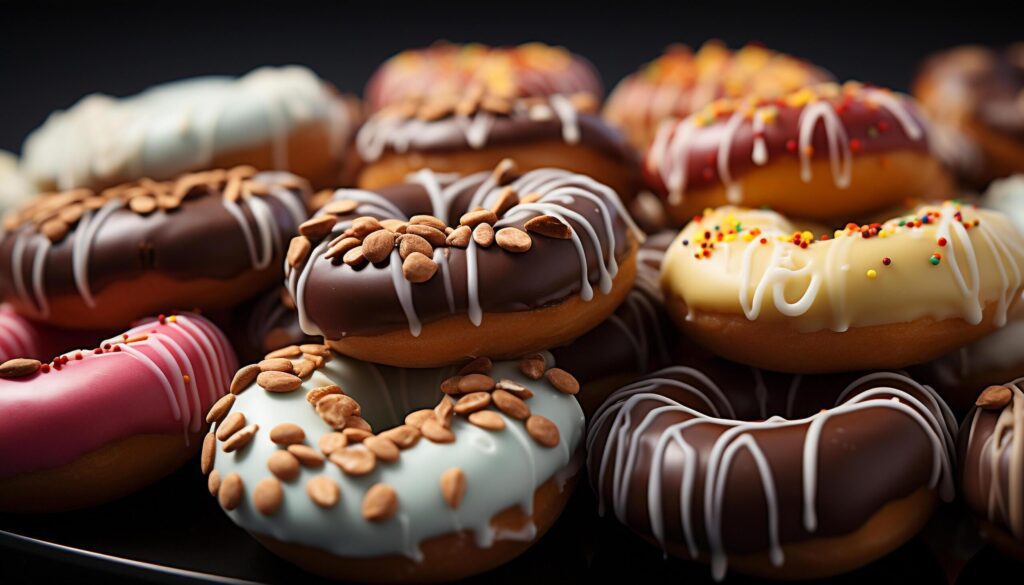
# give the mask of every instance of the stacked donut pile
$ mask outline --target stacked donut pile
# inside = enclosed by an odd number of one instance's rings
[[[263,68],[239,78],[204,78],[166,84],[125,99],[94,94],[52,117],[26,141],[20,173],[41,192],[3,218],[0,259],[0,509],[20,513],[98,505],[157,481],[197,453],[207,489],[230,518],[270,550],[311,572],[337,579],[382,582],[448,581],[488,571],[524,552],[556,522],[580,476],[587,475],[601,512],[673,557],[709,564],[716,580],[731,571],[773,579],[825,577],[856,569],[899,548],[960,491],[995,543],[1018,555],[1024,546],[1024,382],[1002,383],[1024,376],[1019,301],[1024,290],[1024,188],[1019,178],[995,182],[984,198],[962,197],[961,186],[1008,174],[1017,144],[991,138],[990,109],[1009,108],[998,63],[984,68],[962,54],[925,67],[919,87],[934,88],[966,63],[993,86],[970,94],[956,115],[938,116],[925,88],[916,99],[885,88],[835,80],[825,69],[754,44],[735,51],[712,41],[695,52],[677,45],[618,84],[602,107],[602,85],[589,62],[563,49],[539,44],[505,47],[441,44],[396,55],[374,73],[361,105],[302,67]]]

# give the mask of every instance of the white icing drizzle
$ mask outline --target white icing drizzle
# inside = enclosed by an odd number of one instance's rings
[[[809,183],[812,179],[811,161],[812,151],[811,141],[819,119],[823,123],[826,134],[832,176],[836,186],[842,189],[848,188],[852,175],[852,152],[849,145],[849,140],[844,126],[832,104],[827,101],[817,101],[805,106],[799,117],[798,150],[801,166],[801,180]]]
[[[728,557],[722,539],[722,516],[732,463],[742,449],[752,455],[765,499],[768,519],[769,560],[777,567],[784,563],[779,531],[779,506],[774,473],[752,431],[806,426],[802,455],[803,475],[803,525],[810,534],[817,530],[815,500],[818,483],[817,461],[820,456],[820,436],[825,425],[836,416],[869,409],[889,409],[908,416],[918,427],[931,445],[932,470],[928,485],[947,501],[953,499],[953,469],[955,420],[951,412],[930,387],[924,386],[903,375],[883,372],[866,375],[850,383],[837,399],[835,407],[805,418],[790,421],[776,415],[760,421],[743,421],[721,417],[710,407],[708,413],[688,407],[657,391],[660,386],[680,387],[710,406],[716,403],[705,392],[710,392],[726,405],[731,404],[714,384],[694,368],[673,365],[618,390],[599,409],[588,427],[587,450],[593,454],[596,442],[604,436],[605,445],[600,461],[589,462],[597,467],[595,485],[599,498],[599,510],[603,515],[605,502],[610,502],[617,519],[627,523],[626,510],[632,476],[639,459],[643,434],[664,413],[683,413],[690,418],[664,428],[652,450],[647,487],[648,520],[653,537],[665,548],[665,519],[663,509],[662,479],[666,473],[680,474],[680,524],[690,556],[697,558],[699,551],[695,537],[692,507],[702,504],[713,577],[720,581],[726,573]],[[707,455],[703,503],[693,501],[693,486],[701,479],[697,451],[684,437],[684,431],[698,425],[714,425],[722,430]],[[634,420],[634,408],[643,403],[656,403],[640,420]],[[700,389],[675,377],[699,375],[706,385]],[[890,386],[892,380],[911,385],[919,396]],[[790,410],[799,376],[794,376],[786,406]],[[681,449],[671,459],[665,457],[670,444]],[[611,494],[606,494],[606,478],[610,478]],[[852,398],[847,395],[862,387]]]
[[[449,123],[452,119],[456,121],[467,145],[476,151],[487,146],[491,131],[499,117],[493,113],[480,109],[470,115],[456,114],[438,121],[430,121],[415,117],[401,117],[388,112],[379,113],[365,122],[356,135],[356,146],[363,160],[370,162],[377,161],[389,148],[398,155],[415,149],[415,145],[422,137],[434,135],[431,125],[438,123]],[[578,118],[579,112],[570,99],[564,95],[555,94],[547,97],[547,105],[540,104],[529,107],[522,101],[513,102],[511,112],[500,117],[524,122],[528,120],[540,122],[550,119],[552,113],[560,120],[562,140],[568,144],[576,144],[582,138]]]

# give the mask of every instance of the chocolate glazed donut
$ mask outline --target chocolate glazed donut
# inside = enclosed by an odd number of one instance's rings
[[[1019,559],[1024,559],[1024,390],[1024,377],[1007,384],[989,387],[978,396],[975,407],[964,420],[960,435],[960,483],[965,502],[978,517],[983,535],[1001,550]]]
[[[587,443],[589,474],[601,508],[674,557],[710,561],[714,578],[721,579],[729,566],[744,574],[776,578],[813,578],[846,572],[891,552],[916,533],[929,517],[938,496],[947,501],[953,497],[952,459],[956,422],[936,392],[901,374],[886,372],[811,377],[774,374],[719,362],[696,368],[674,365],[616,391],[591,420]]]
[[[378,191],[338,190],[332,201],[302,227],[289,252],[287,284],[299,310],[300,323],[306,334],[321,335],[339,352],[378,363],[408,367],[426,367],[455,362],[470,355],[517,356],[566,343],[600,323],[623,300],[633,283],[637,241],[641,236],[612,190],[588,177],[557,169],[534,170],[512,181],[510,160],[494,170],[460,178],[424,170],[410,176],[407,183]]]
[[[19,313],[56,326],[77,329],[107,329],[123,326],[142,316],[178,308],[224,309],[252,296],[272,282],[283,255],[284,243],[307,216],[308,182],[294,175],[281,172],[258,173],[249,166],[184,175],[169,183],[144,180],[95,193],[86,189],[43,195],[5,218],[0,243],[0,293]]]

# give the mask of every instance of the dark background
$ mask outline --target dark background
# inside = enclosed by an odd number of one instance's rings
[[[0,148],[17,152],[25,135],[55,109],[68,107],[83,94],[99,91],[119,96],[134,93],[153,83],[202,74],[240,74],[263,64],[304,63],[345,90],[359,92],[376,65],[399,50],[442,39],[500,44],[537,40],[566,46],[596,62],[608,87],[673,41],[694,45],[718,36],[735,47],[751,39],[813,60],[834,72],[840,79],[853,78],[906,89],[920,59],[935,49],[967,42],[1001,45],[1024,37],[1020,27],[1021,7],[975,2],[922,4],[918,7],[898,2],[799,2],[772,0],[755,3],[720,2],[704,4],[683,0],[660,3],[633,0],[593,1],[587,3],[514,1],[441,2],[430,0],[415,2],[269,2],[254,0],[247,2],[66,2],[0,3]]]

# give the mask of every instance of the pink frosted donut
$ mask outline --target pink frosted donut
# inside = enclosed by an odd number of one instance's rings
[[[4,303],[0,305],[0,363],[16,358],[47,359],[74,348],[94,343],[98,339],[102,339],[106,334],[93,332],[64,330],[32,321],[15,312],[9,304]]]
[[[211,323],[198,315],[184,314],[146,321],[92,350],[74,350],[41,365],[37,360],[11,359],[0,366],[0,499],[0,511],[31,512],[64,510],[99,504],[127,494],[162,477],[190,458],[197,450],[207,426],[204,415],[227,391],[238,361],[225,336]]]

